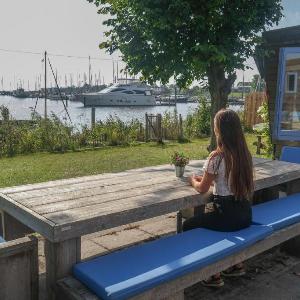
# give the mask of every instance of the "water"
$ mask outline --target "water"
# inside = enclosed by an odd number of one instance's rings
[[[145,113],[151,114],[155,114],[159,113],[163,114],[166,112],[173,112],[176,106],[155,106],[153,107],[96,107],[96,121],[105,120],[111,115],[115,115],[125,122],[133,119],[137,119],[144,122],[145,117]],[[14,119],[21,120],[27,120],[31,118],[31,112],[35,106],[36,100],[31,98],[21,99],[9,96],[0,96],[0,105],[4,105],[9,108],[10,112]],[[79,102],[68,101],[68,111],[73,124],[76,125],[91,124],[91,108],[85,107]],[[62,120],[67,120],[67,115],[61,101],[47,100],[48,114],[52,112]],[[193,111],[197,107],[197,103],[177,103],[177,112],[182,115],[183,119],[185,119],[188,113]],[[44,99],[39,99],[37,103],[36,111],[43,116],[44,113]],[[236,110],[241,107],[233,106],[232,108]]]

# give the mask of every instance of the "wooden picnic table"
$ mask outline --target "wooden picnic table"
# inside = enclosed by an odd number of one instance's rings
[[[56,281],[70,273],[72,265],[81,260],[81,236],[106,229],[154,217],[183,209],[197,206],[204,203],[205,197],[194,190],[187,182],[186,177],[192,173],[201,174],[204,161],[193,161],[186,167],[185,178],[181,179],[175,177],[174,167],[169,165],[149,167],[117,173],[96,175],[0,189],[0,208],[8,215],[10,220],[15,219],[21,222],[28,227],[44,236],[46,240],[45,245],[47,287],[49,298],[54,299],[53,287]],[[299,189],[300,171],[300,165],[279,161],[275,161],[258,158],[254,158],[255,172],[255,191],[276,187],[283,183],[289,183],[289,190]],[[6,229],[11,230],[10,225],[6,223]]]

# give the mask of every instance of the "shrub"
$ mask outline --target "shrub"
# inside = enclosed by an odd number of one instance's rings
[[[202,97],[199,97],[199,104],[195,111],[187,115],[187,117],[184,123],[184,131],[185,135],[189,138],[208,136],[211,134],[211,129],[210,108],[210,104],[207,103],[206,98]]]

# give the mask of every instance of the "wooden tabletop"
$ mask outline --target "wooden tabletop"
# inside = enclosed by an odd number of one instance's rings
[[[204,196],[198,193],[187,184],[186,176],[192,173],[201,173],[204,161],[192,161],[186,169],[185,178],[181,179],[175,178],[174,166],[166,165],[131,170],[124,172],[81,177],[36,184],[0,189],[0,208],[45,237],[52,242],[56,242],[113,227],[153,217],[199,205],[204,202]],[[300,165],[277,161],[254,158],[255,171],[255,189],[258,190],[294,180],[300,178]]]

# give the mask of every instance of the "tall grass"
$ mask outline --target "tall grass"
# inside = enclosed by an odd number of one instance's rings
[[[135,119],[128,122],[123,122],[120,118],[111,116],[104,121],[99,121],[91,128],[85,125],[78,128],[60,120],[57,116],[53,114],[46,119],[35,113],[32,114],[32,120],[23,122],[17,121],[12,118],[8,109],[0,105],[0,157],[13,155],[47,151],[48,152],[57,152],[76,151],[83,148],[88,148],[108,146],[128,145],[145,140],[145,127],[143,123]],[[189,139],[200,137],[207,137],[210,133],[210,107],[202,97],[198,108],[187,116],[187,119],[181,122],[176,109],[172,112],[165,113],[162,118],[162,124],[163,138],[169,140],[174,140],[185,141]]]
[[[117,117],[109,117],[106,121],[96,123],[92,129],[86,126],[77,128],[61,121],[58,117],[53,114],[48,118],[44,119],[37,114],[32,114],[32,120],[27,122],[20,122],[13,119],[10,115],[9,111],[5,106],[0,106],[0,156],[13,156],[17,154],[22,154],[46,151],[49,152],[59,152],[74,151],[81,148],[120,145],[128,145],[142,139],[141,132],[141,123],[136,120],[126,123],[122,121]]]

